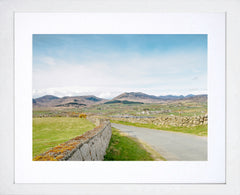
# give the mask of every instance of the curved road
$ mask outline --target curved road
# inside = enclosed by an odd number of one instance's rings
[[[157,130],[124,125],[112,123],[112,127],[114,127],[125,133],[130,134],[128,135],[139,139],[149,144],[154,149],[162,155],[166,160],[175,161],[203,161],[207,160],[207,137],[202,137],[188,134],[172,132],[168,131]]]

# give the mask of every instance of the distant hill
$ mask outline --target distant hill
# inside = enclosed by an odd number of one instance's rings
[[[203,95],[195,95],[191,96],[187,96],[183,99],[187,100],[201,102],[206,102],[208,97],[206,94],[201,94]]]
[[[49,102],[49,101],[58,99],[60,98],[52,95],[46,95],[35,99],[35,102]]]
[[[171,95],[168,95],[164,96],[158,96],[158,99],[163,100],[177,100],[184,99],[184,96],[183,95],[177,96]]]
[[[93,96],[71,96],[67,96],[60,98],[55,96],[49,95],[47,95],[42,97],[34,99],[33,100],[33,106],[36,107],[75,107],[86,106],[101,103],[103,103],[107,100]]]
[[[146,94],[139,92],[133,92],[127,93],[128,92],[121,94],[118,96],[112,99],[115,100],[120,100],[135,101],[135,102],[138,101],[145,103],[151,103],[156,102],[158,101],[158,97],[156,96]]]
[[[111,100],[102,99],[92,95],[86,96],[68,96],[60,98],[55,96],[49,95],[48,95],[34,99],[32,99],[33,107],[80,107],[99,104],[114,104],[118,103],[125,104],[134,104],[153,103],[157,103],[177,101],[203,102],[207,102],[207,97],[209,97],[205,94],[201,95],[192,95],[192,94],[185,96],[181,95],[179,96],[169,95],[163,96],[159,96],[149,95],[144,93],[138,92],[131,92],[127,93],[128,92],[121,94]]]
[[[110,100],[112,101],[108,101],[103,104],[114,104],[118,103],[125,104],[144,104],[141,102],[132,101],[122,100],[124,101],[118,100]]]
[[[158,96],[150,95],[139,92],[131,92],[127,93],[127,92],[122,94],[112,99],[115,100],[119,100],[123,101],[123,100],[147,103],[158,103],[168,101],[186,100],[193,101],[207,101],[207,95],[192,95],[192,94],[185,96],[182,95],[178,96],[170,95],[162,96]]]

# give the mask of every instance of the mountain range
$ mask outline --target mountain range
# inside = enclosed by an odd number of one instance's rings
[[[200,95],[192,95],[192,94],[185,96],[181,95],[179,96],[169,95],[163,96],[159,96],[149,95],[144,93],[138,92],[126,92],[117,96],[111,100],[109,100],[97,97],[92,95],[86,96],[67,96],[60,98],[52,95],[48,95],[33,99],[32,101],[34,107],[79,107],[92,105],[105,103],[160,103],[168,101],[176,101],[183,100],[194,101],[203,102],[207,101],[207,96],[206,94]]]

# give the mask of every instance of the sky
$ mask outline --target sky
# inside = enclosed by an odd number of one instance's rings
[[[124,92],[142,92],[151,95],[170,95],[207,94],[207,35],[203,34],[186,35],[140,34],[83,34],[33,34],[33,98],[39,97],[45,95],[54,95],[60,97],[67,96],[94,95],[101,98],[110,99]]]

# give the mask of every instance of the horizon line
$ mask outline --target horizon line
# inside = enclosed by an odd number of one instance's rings
[[[48,94],[36,97],[33,97],[32,95],[32,99],[35,99],[40,98],[46,96],[53,96],[58,98],[71,97],[81,97],[92,96],[102,99],[106,99],[108,100],[113,99],[118,96],[125,93],[140,93],[151,96],[159,97],[174,96],[180,97],[181,96],[186,97],[190,95],[196,96],[201,95],[208,95],[207,93],[203,93],[195,94],[190,93],[186,95],[175,95],[171,94],[165,95],[153,95],[141,92],[124,92],[120,94],[111,98],[101,98],[97,96],[92,94],[93,95],[76,95],[70,96],[72,95],[68,96],[70,95],[62,96],[60,96]]]

